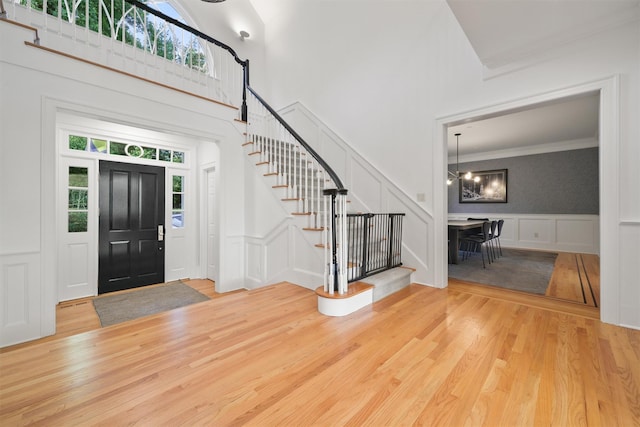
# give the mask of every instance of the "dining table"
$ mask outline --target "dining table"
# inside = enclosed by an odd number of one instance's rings
[[[482,226],[485,221],[479,220],[448,220],[448,234],[449,244],[448,248],[449,252],[450,263],[455,264],[459,264],[459,244],[460,236],[463,231],[471,230],[475,229],[482,230]]]

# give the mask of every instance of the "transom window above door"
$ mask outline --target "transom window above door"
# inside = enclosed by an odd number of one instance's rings
[[[104,154],[110,156],[121,156],[133,158],[137,158],[161,162],[167,162],[181,164],[185,164],[185,152],[166,148],[155,147],[147,143],[138,143],[124,142],[88,136],[72,135],[68,135],[68,149],[76,151],[82,151],[91,153]]]

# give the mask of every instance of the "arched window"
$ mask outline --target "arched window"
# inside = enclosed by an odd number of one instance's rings
[[[19,4],[31,10],[39,11],[84,28],[125,44],[138,48],[191,69],[207,74],[213,69],[205,43],[196,36],[137,7],[125,0],[19,0]],[[180,22],[188,24],[171,3],[166,0],[141,0],[148,6]]]

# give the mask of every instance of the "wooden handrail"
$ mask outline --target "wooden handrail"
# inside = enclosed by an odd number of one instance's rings
[[[1,0],[0,1],[0,22],[5,22],[34,32],[35,34],[34,44],[39,44],[40,38],[39,40],[38,28],[28,25],[12,20],[6,19],[6,10],[5,10]]]

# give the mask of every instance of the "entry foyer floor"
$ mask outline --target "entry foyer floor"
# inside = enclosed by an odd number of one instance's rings
[[[407,425],[640,425],[640,402],[636,385],[640,383],[640,331],[604,324],[597,320],[455,289],[437,289],[414,285],[344,318],[329,317],[318,314],[315,291],[284,283],[252,291],[245,291],[117,325],[7,349],[0,356],[0,424],[15,425],[120,425],[125,424],[162,425]]]

